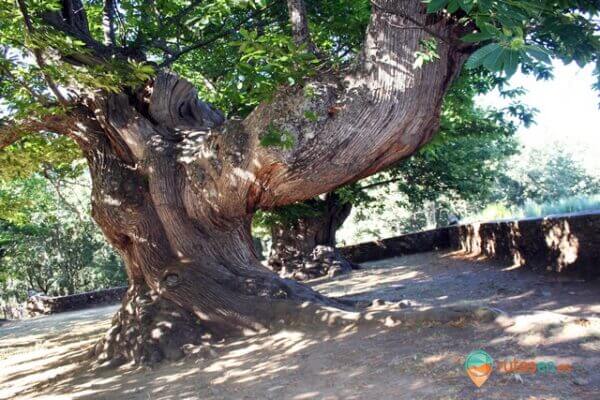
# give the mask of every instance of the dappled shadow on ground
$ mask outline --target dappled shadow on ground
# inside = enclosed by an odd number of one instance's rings
[[[500,323],[386,328],[374,326],[335,332],[302,332],[286,331],[223,343],[215,348],[216,354],[202,358],[194,356],[178,363],[166,363],[153,370],[125,368],[85,373],[85,363],[67,363],[61,367],[56,366],[61,354],[77,359],[77,351],[107,327],[108,316],[80,321],[73,319],[54,332],[51,341],[39,346],[52,346],[53,361],[35,358],[37,349],[21,349],[28,352],[0,359],[0,398],[11,389],[24,398],[141,399],[296,399],[470,399],[544,398],[593,399],[600,389],[600,307],[599,284],[560,279],[482,261],[464,260],[460,253],[428,253],[370,263],[367,268],[333,280],[318,280],[312,284],[325,294],[368,301],[375,299],[392,302],[403,300],[413,308],[466,303],[490,305],[506,311],[513,319]],[[468,380],[462,369],[465,354],[478,347],[486,350],[497,360],[511,357],[576,364],[574,373],[548,376],[521,376],[521,380],[496,372],[484,386],[478,389]],[[27,377],[26,362],[39,362],[39,370],[54,373],[60,369],[58,377],[36,376],[25,384],[16,384]],[[0,329],[1,346],[5,346],[5,340],[15,340]],[[45,332],[41,328],[30,334],[39,338]],[[55,347],[64,340],[67,345]]]

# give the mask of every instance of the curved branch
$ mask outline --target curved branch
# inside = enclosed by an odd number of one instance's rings
[[[28,135],[45,132],[51,132],[61,135],[68,136],[79,143],[83,149],[86,147],[92,133],[88,131],[85,126],[93,115],[87,109],[80,105],[75,105],[63,113],[43,116],[39,118],[34,118],[18,121],[6,119],[0,121],[0,150],[22,139]]]
[[[437,36],[448,38],[460,37],[465,29],[453,21],[439,17],[430,24],[424,5],[418,0],[388,0],[379,2],[380,7],[374,6],[363,49],[360,68],[344,77],[323,75],[303,88],[286,88],[269,103],[260,105],[244,122],[244,128],[252,144],[247,163],[248,173],[252,178],[248,192],[247,209],[270,208],[304,200],[372,174],[410,155],[430,140],[438,128],[442,99],[448,87],[460,70],[467,56],[465,52],[446,41],[441,43],[438,50],[439,60],[426,64],[420,69],[414,69],[412,63],[421,41],[433,33]],[[295,145],[290,150],[261,146],[260,139],[265,133],[274,131],[292,139]],[[428,29],[403,29],[415,25],[414,21]]]
[[[65,128],[65,124],[70,118],[65,115],[53,115],[51,116],[47,116],[40,119],[32,119],[18,122],[10,121],[11,120],[0,121],[0,150],[20,140],[26,136],[35,133],[49,131],[63,134],[67,134]]]

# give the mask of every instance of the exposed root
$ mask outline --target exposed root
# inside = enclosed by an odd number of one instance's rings
[[[211,354],[210,342],[211,336],[198,317],[144,287],[129,288],[121,308],[113,318],[111,328],[93,350],[93,354],[97,357],[98,366],[111,367],[130,362],[140,365],[153,365],[163,360],[177,360],[190,353]],[[272,318],[270,324],[265,324],[270,330],[295,329],[311,331],[324,329],[345,331],[349,329],[373,326],[388,327],[386,328],[442,325],[463,326],[468,323],[493,321],[501,315],[500,311],[489,307],[473,306],[449,306],[418,310],[403,307],[401,303],[389,305],[376,302],[367,307],[362,304],[349,301],[340,302],[320,295],[309,288],[298,283],[287,280],[288,288],[295,296],[285,299],[273,299],[268,303]]]
[[[146,288],[130,288],[125,297],[120,309],[113,318],[111,327],[105,335],[96,345],[93,350],[99,364],[106,366],[117,366],[126,362],[132,362],[138,364],[153,365],[165,359],[170,360],[176,360],[181,358],[185,355],[184,350],[186,345],[197,345],[207,338],[207,333],[196,316],[157,295]]]
[[[307,253],[300,251],[291,252],[289,249],[285,253],[283,250],[273,251],[269,259],[269,267],[279,274],[282,278],[290,278],[298,281],[302,281],[326,276],[333,277],[350,272],[355,269],[360,269],[359,265],[352,262],[347,259],[340,254],[339,250],[331,246],[317,245],[311,252]]]
[[[359,328],[368,326],[403,327],[450,325],[459,327],[467,324],[476,322],[487,323],[495,321],[505,323],[508,317],[500,310],[484,306],[458,305],[438,307],[422,310],[403,309],[398,305],[391,307],[369,307],[361,311],[346,311],[334,308],[320,306],[308,303],[299,307],[288,324],[299,328],[316,329],[343,329],[355,327]]]

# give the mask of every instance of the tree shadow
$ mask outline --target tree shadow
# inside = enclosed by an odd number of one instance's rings
[[[592,398],[599,388],[600,354],[600,304],[597,282],[557,281],[553,277],[522,269],[507,269],[505,264],[468,260],[459,252],[419,254],[372,263],[352,274],[310,283],[325,294],[370,300],[377,298],[389,302],[408,300],[415,309],[462,303],[485,304],[502,309],[513,317],[511,324],[487,323],[444,325],[425,324],[411,328],[376,326],[355,327],[338,331],[297,332],[291,330],[228,341],[215,346],[216,355],[201,358],[193,356],[179,362],[165,363],[154,369],[134,369],[126,365],[118,369],[87,372],[72,370],[56,378],[28,388],[18,394],[29,399],[40,393],[51,396],[85,399],[244,399],[292,399],[335,398],[354,399],[375,398],[388,399],[479,398],[494,399],[539,397],[544,398]],[[495,373],[482,388],[477,388],[467,378],[462,367],[466,354],[477,348],[485,349],[497,360],[511,357],[574,363],[577,367],[573,375],[523,376],[521,382],[507,374]],[[584,385],[574,384],[574,378],[583,379]]]

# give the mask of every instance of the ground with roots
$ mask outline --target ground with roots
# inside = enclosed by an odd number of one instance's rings
[[[0,399],[253,399],[539,399],[597,399],[600,390],[600,282],[585,283],[573,279],[538,274],[480,260],[472,260],[459,253],[426,253],[365,264],[365,268],[337,278],[313,281],[312,285],[327,295],[372,302],[377,310],[399,305],[409,311],[458,304],[489,305],[509,314],[489,323],[455,322],[444,325],[423,324],[411,327],[368,324],[363,327],[316,333],[285,331],[224,342],[212,348],[191,348],[183,361],[164,363],[152,369],[135,369],[126,365],[116,369],[100,369],[89,372],[88,350],[106,330],[116,306],[60,314],[0,326]],[[488,382],[478,389],[466,377],[462,365],[467,352],[482,348],[497,360],[512,358],[574,364],[574,373],[551,375],[515,375],[493,372]]]

